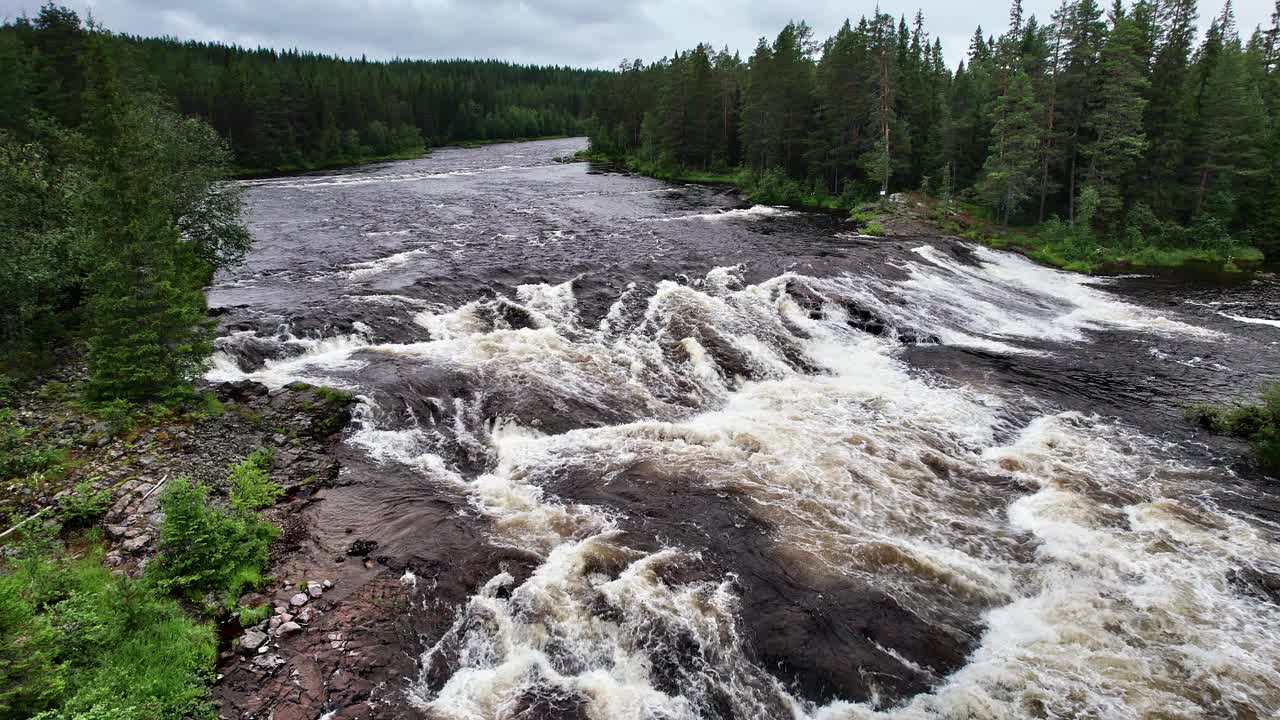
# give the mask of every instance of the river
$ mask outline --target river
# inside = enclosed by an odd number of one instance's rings
[[[222,323],[210,379],[324,383],[353,390],[362,400],[343,442],[343,477],[311,511],[318,532],[305,552],[325,563],[356,537],[377,541],[379,562],[345,572],[397,572],[416,598],[418,674],[388,696],[430,717],[755,718],[1264,718],[1280,709],[1280,494],[1235,440],[1199,433],[1181,418],[1184,403],[1242,397],[1280,374],[1280,284],[1271,276],[1177,273],[1091,278],[1042,268],[1019,256],[940,238],[865,238],[838,217],[750,205],[727,189],[664,182],[556,160],[586,145],[576,139],[437,151],[425,159],[247,183],[254,252],[209,291]]]

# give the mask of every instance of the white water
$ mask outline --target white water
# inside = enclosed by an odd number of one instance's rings
[[[1002,253],[978,250],[972,267],[925,246],[904,268],[908,279],[783,277],[745,286],[732,268],[717,268],[695,287],[661,282],[639,321],[627,323],[620,302],[598,328],[579,327],[572,284],[522,286],[511,301],[530,313],[534,327],[514,329],[493,323],[483,301],[420,314],[431,342],[375,346],[356,336],[313,342],[302,354],[245,374],[221,356],[211,376],[221,379],[253,378],[275,386],[296,379],[342,382],[381,354],[458,371],[487,392],[570,398],[588,408],[630,410],[634,422],[551,435],[507,418],[488,428],[459,409],[456,432],[488,450],[491,470],[467,480],[439,453],[431,427],[381,429],[375,407],[363,407],[353,441],[378,461],[407,464],[432,479],[467,488],[476,510],[493,520],[494,542],[536,551],[544,562],[523,584],[501,573],[461,609],[453,629],[422,661],[456,668],[438,693],[420,682],[409,692],[412,702],[439,718],[500,718],[529,687],[560,689],[584,697],[590,718],[697,718],[710,708],[709,687],[726,689],[736,715],[836,718],[1176,718],[1273,717],[1280,706],[1280,609],[1228,582],[1239,567],[1280,573],[1277,528],[1219,510],[1204,494],[1208,470],[1168,462],[1169,447],[1104,419],[1049,409],[1024,422],[1030,399],[987,389],[954,386],[914,371],[898,358],[899,344],[854,330],[844,323],[845,304],[866,308],[900,328],[926,330],[946,343],[975,345],[997,352],[1028,352],[1024,341],[1088,342],[1092,331],[1112,329],[1207,338],[1213,333],[1121,301],[1091,284]],[[931,622],[955,603],[984,608],[981,642],[964,667],[902,706],[837,701],[820,708],[802,701],[746,658],[734,578],[679,584],[665,582],[662,570],[690,562],[703,548],[670,546],[649,555],[626,547],[615,511],[556,498],[541,484],[568,471],[589,472],[602,483],[645,461],[674,476],[740,495],[770,528],[779,558],[797,569],[864,580]],[[676,628],[697,646],[699,663],[674,695],[651,683],[655,628]],[[792,281],[830,300],[815,321],[784,292]],[[800,373],[785,358],[796,349],[822,372]],[[601,564],[625,567],[616,575],[599,572]],[[729,356],[750,378],[722,365]]]

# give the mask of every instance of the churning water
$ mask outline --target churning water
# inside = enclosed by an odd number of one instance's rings
[[[1276,718],[1280,701],[1280,507],[1267,480],[1239,461],[1240,445],[1197,434],[1180,419],[1182,403],[1242,394],[1280,371],[1280,288],[1274,280],[1147,277],[1091,279],[1038,267],[1020,257],[935,238],[884,240],[860,237],[836,218],[741,204],[736,195],[551,162],[583,145],[572,140],[440,152],[425,160],[253,183],[250,222],[259,242],[248,264],[213,288],[211,302],[225,311],[212,378],[281,385],[298,380],[350,387],[363,401],[345,441],[351,460],[318,522],[374,536],[425,612],[447,614],[440,631],[424,639],[419,675],[393,697],[430,717],[755,718]],[[448,576],[467,562],[468,542],[506,559],[451,596]],[[338,531],[319,540],[329,554],[342,553]],[[448,507],[447,519],[424,520],[426,506]]]

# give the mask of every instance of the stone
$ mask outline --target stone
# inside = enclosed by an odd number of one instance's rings
[[[271,654],[264,654],[257,657],[252,661],[254,666],[266,670],[271,670],[286,662],[277,655]]]
[[[309,624],[314,617],[314,612],[311,607],[307,607],[297,614],[296,618],[298,622],[305,624]]]
[[[334,584],[332,580],[327,579],[322,582],[323,589],[327,590],[333,588]]]
[[[301,632],[302,628],[301,625],[296,622],[290,621],[281,624],[277,631],[277,636],[283,636]]]
[[[114,539],[120,539],[126,536],[126,534],[132,529],[128,527],[120,525],[106,525],[105,530],[107,535]]]
[[[268,638],[266,634],[255,630],[250,630],[242,635],[240,641],[241,650],[251,653],[255,651],[265,643]]]
[[[307,593],[313,598],[320,598],[324,589],[320,583],[314,582],[307,582]]]
[[[126,551],[132,553],[139,551],[151,543],[151,537],[145,534],[126,541],[122,544],[122,548]]]
[[[306,604],[309,599],[308,595],[300,592],[294,595],[290,598],[290,605],[296,607],[300,607]]]

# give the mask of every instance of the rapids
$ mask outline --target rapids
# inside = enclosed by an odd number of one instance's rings
[[[346,435],[343,479],[315,509],[317,559],[343,554],[348,530],[379,542],[380,561],[401,574],[428,626],[404,645],[419,655],[419,674],[391,697],[431,718],[1264,718],[1280,709],[1280,500],[1237,442],[1198,433],[1180,418],[1183,403],[1239,397],[1280,372],[1280,284],[1264,277],[1172,274],[1089,278],[1040,267],[1021,257],[940,238],[862,238],[838,218],[745,204],[733,193],[553,162],[584,145],[579,139],[439,151],[427,159],[249,183],[253,254],[209,291],[222,325],[210,379],[282,385],[301,380],[353,389],[363,401]]]

